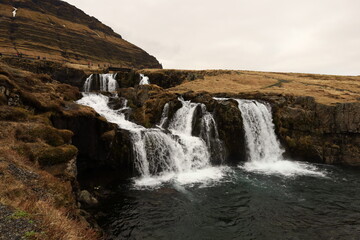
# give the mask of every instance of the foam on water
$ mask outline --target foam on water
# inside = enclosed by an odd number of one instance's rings
[[[269,174],[273,174],[282,175],[288,177],[303,175],[309,175],[317,177],[326,177],[325,172],[321,171],[315,166],[311,164],[301,162],[285,160],[278,160],[278,161],[270,163],[248,162],[241,166],[240,167],[247,171],[252,172],[256,172],[271,175]]]
[[[174,172],[163,174],[159,176],[145,177],[138,178],[134,180],[135,182],[135,186],[139,188],[156,188],[160,187],[165,183],[171,182],[178,185],[183,186],[187,186],[196,184],[200,184],[202,186],[206,186],[214,184],[221,182],[224,178],[226,176],[232,172],[230,167],[224,167],[226,166],[218,167],[214,167],[210,166],[204,168],[175,173]]]

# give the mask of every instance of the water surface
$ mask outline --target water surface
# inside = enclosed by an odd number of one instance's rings
[[[130,183],[119,186],[117,194],[107,205],[104,210],[107,215],[100,222],[109,233],[109,239],[360,239],[360,170],[329,166],[317,165],[318,170],[325,175],[297,175],[265,174],[261,172],[250,172],[243,168],[237,167],[226,171],[226,175],[220,179],[188,184],[181,184],[174,179],[152,187],[143,187]]]

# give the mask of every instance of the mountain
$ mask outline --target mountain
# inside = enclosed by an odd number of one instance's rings
[[[162,68],[161,64],[152,56],[147,53],[143,50],[125,40],[118,34],[95,18],[88,15],[79,9],[65,2],[58,0],[0,0],[0,51],[5,57],[6,55],[15,56],[20,55],[27,58],[44,59],[52,61],[63,62],[87,65],[90,64],[98,66],[110,66],[132,68]]]

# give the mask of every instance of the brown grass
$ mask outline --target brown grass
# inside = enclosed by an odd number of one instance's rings
[[[115,36],[106,34],[100,31],[91,29],[87,25],[69,21],[53,15],[31,10],[24,8],[19,8],[17,14],[17,18],[23,18],[28,19],[29,25],[41,26],[45,28],[49,28],[49,32],[55,27],[76,33],[81,33],[96,39],[101,39],[112,43],[128,52],[133,53],[140,50],[137,47],[125,40]],[[114,61],[111,59],[101,59],[96,56],[90,55],[85,58],[90,59],[94,66],[88,67],[89,60],[81,60],[73,58],[64,58],[61,54],[63,50],[59,47],[46,45],[39,42],[30,42],[32,46],[29,46],[29,42],[26,40],[16,39],[16,47],[19,52],[34,57],[40,56],[58,62],[69,61],[73,63],[72,67],[87,70],[101,70],[101,68],[97,66],[98,63],[102,65],[112,63],[118,65],[128,66],[129,62],[126,61],[122,62],[118,59]],[[15,54],[17,53],[7,37],[2,41],[0,41],[0,52],[11,54]],[[13,9],[11,5],[5,4],[0,4],[0,16],[5,16],[12,19],[12,13]],[[71,50],[67,49],[67,52],[73,54],[79,54],[78,52],[74,52]],[[81,55],[85,56],[83,52]],[[48,49],[46,50],[40,50],[42,49]]]
[[[78,240],[83,239],[96,240],[98,236],[87,224],[84,220],[73,218],[77,215],[71,184],[62,181],[46,172],[39,169],[35,164],[12,148],[18,144],[15,138],[9,135],[9,137],[0,141],[0,170],[5,175],[1,178],[0,185],[0,203],[7,205],[19,210],[29,213],[32,219],[36,220],[40,224],[39,227],[42,233],[37,235],[37,239],[46,240]],[[10,164],[23,171],[38,177],[34,178],[25,176],[18,176],[9,170]],[[7,133],[14,132],[10,128]]]
[[[38,223],[39,231],[44,233],[37,234],[37,239],[55,240],[78,240],[86,239],[93,240],[97,239],[97,234],[88,225],[84,219],[80,216],[72,186],[71,179],[66,177],[58,178],[43,170],[39,163],[40,155],[47,161],[52,159],[57,164],[59,159],[63,160],[73,158],[78,149],[69,144],[73,133],[69,131],[56,129],[51,125],[50,116],[57,113],[51,111],[56,106],[57,111],[62,104],[76,104],[66,101],[72,101],[77,98],[78,92],[76,88],[50,81],[49,77],[45,75],[38,75],[12,68],[0,62],[0,85],[4,86],[13,93],[21,95],[23,103],[28,100],[35,109],[20,105],[16,107],[0,105],[0,174],[0,203],[28,213]],[[84,108],[85,114],[96,114]],[[47,112],[40,113],[39,109]],[[59,154],[53,157],[54,152]]]
[[[198,78],[192,81],[185,81],[180,85],[170,89],[172,92],[182,92],[193,91],[198,92],[205,91],[211,93],[229,93],[233,94],[250,93],[281,94],[299,96],[311,96],[315,98],[317,102],[325,104],[332,104],[350,102],[356,102],[360,101],[360,76],[346,76],[326,75],[312,74],[290,73],[257,72],[253,71],[227,71],[215,70],[199,71],[173,70],[180,72],[205,73],[204,79]],[[169,70],[147,70],[145,71],[158,72]]]

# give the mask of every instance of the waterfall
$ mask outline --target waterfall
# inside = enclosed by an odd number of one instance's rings
[[[163,110],[161,118],[160,123],[158,126],[163,129],[165,128],[168,123],[169,107],[169,103],[166,103]]]
[[[274,174],[286,176],[305,175],[321,176],[322,177],[327,175],[323,172],[319,171],[315,165],[303,162],[291,161],[283,158],[284,151],[275,133],[275,126],[273,122],[271,106],[267,103],[254,100],[245,100],[235,99],[238,103],[238,107],[241,113],[243,121],[243,125],[245,136],[248,160],[244,164],[240,164],[240,167],[251,172],[257,172],[265,174]],[[227,98],[213,98],[218,101],[225,101],[230,100]]]
[[[193,181],[201,181],[205,179],[217,179],[223,176],[221,168],[212,168],[210,163],[211,153],[209,149],[215,143],[210,141],[211,137],[192,136],[193,128],[196,110],[199,106],[204,111],[201,121],[210,129],[216,125],[210,113],[206,112],[206,107],[200,104],[180,99],[182,106],[174,115],[172,119],[168,120],[169,105],[165,104],[160,125],[164,128],[146,128],[126,120],[125,114],[120,110],[128,107],[125,105],[119,110],[114,110],[109,107],[109,97],[95,93],[83,93],[83,98],[78,101],[79,104],[85,105],[91,107],[110,122],[117,124],[119,128],[130,131],[134,156],[134,165],[142,177],[138,179],[137,184],[142,185],[156,184],[176,178],[177,181],[188,183]],[[221,141],[217,139],[218,149],[223,149]],[[206,170],[206,174],[198,173]],[[168,121],[168,127],[163,123]],[[183,177],[186,173],[186,178]]]
[[[245,130],[245,137],[247,145],[248,153],[248,157],[251,161],[256,162],[275,162],[283,159],[282,155],[284,151],[282,150],[279,142],[275,134],[274,127],[270,105],[266,103],[262,103],[257,101],[251,100],[237,100],[240,110],[242,114],[244,130]]]
[[[84,92],[90,92],[96,90],[107,92],[113,92],[117,90],[119,86],[118,85],[116,78],[116,74],[91,74],[86,80],[83,87]]]
[[[201,108],[203,116],[201,120],[200,133],[201,138],[205,141],[207,145],[211,152],[212,161],[217,162],[221,164],[225,161],[225,156],[226,154],[225,149],[222,142],[219,137],[219,134],[216,122],[212,115],[206,110],[206,106],[203,104],[201,104]]]
[[[146,85],[150,84],[149,77],[145,76],[144,74],[140,74],[140,80],[139,85]]]
[[[284,151],[281,146],[276,136],[274,128],[271,107],[269,104],[260,102],[255,100],[243,100],[235,99],[237,102],[242,115],[248,154],[248,161],[244,164],[243,168],[249,171],[261,172],[267,174],[278,174],[287,176],[302,175],[326,176],[324,173],[319,171],[316,166],[306,163],[294,161],[290,161],[283,158]],[[221,101],[225,99],[217,99]]]

